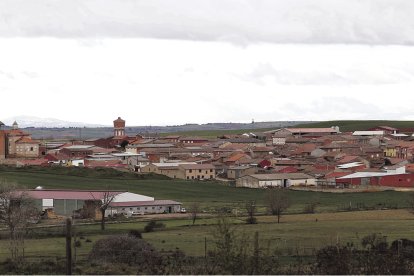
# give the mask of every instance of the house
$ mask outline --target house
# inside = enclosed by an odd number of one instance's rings
[[[26,133],[19,129],[17,122],[14,122],[11,130],[0,130],[0,159],[11,158],[35,158],[39,157],[40,142],[32,139],[30,134]]]
[[[179,140],[180,143],[185,144],[205,144],[209,142],[209,140],[205,138],[197,137],[180,137]]]
[[[60,151],[63,154],[70,157],[71,159],[75,159],[84,158],[88,156],[88,155],[92,155],[94,152],[93,150],[94,146],[90,145],[73,145],[62,148]]]
[[[200,180],[211,179],[215,179],[216,175],[215,166],[211,164],[180,164],[178,167],[182,174],[179,174],[179,178],[190,180],[188,179],[196,179]]]
[[[250,147],[266,147],[266,142],[265,140],[261,140],[256,138],[245,137],[243,138],[236,138],[226,139],[226,141],[227,141],[234,145],[244,145]]]
[[[228,166],[234,165],[238,165],[242,162],[241,161],[248,159],[246,160],[251,160],[252,158],[248,155],[244,153],[240,152],[235,152],[228,156],[228,157],[223,159],[223,163]]]
[[[377,126],[379,127],[374,127],[367,130],[370,131],[383,131],[385,135],[397,134],[399,130],[396,128],[391,127],[387,126]]]
[[[174,178],[185,179],[185,177],[183,173],[179,168],[180,165],[191,164],[191,165],[195,165],[198,163],[192,162],[165,162],[163,163],[152,163],[148,165],[141,168],[141,172],[144,173],[152,173],[159,174],[167,176],[171,178]]]
[[[227,170],[227,178],[230,179],[235,179],[239,178],[243,176],[257,173],[258,169],[257,167],[243,166],[229,166]]]
[[[240,178],[236,180],[236,187],[258,188],[277,187],[282,187],[286,188],[292,186],[316,186],[316,179],[309,175],[301,173],[278,173],[276,174],[257,174],[247,175]]]
[[[267,131],[266,130],[265,134],[272,134],[274,138],[275,137],[279,137],[298,136],[302,136],[306,135],[309,138],[314,138],[323,136],[328,135],[334,135],[339,133],[339,127],[332,127],[330,128],[284,128],[275,130]]]

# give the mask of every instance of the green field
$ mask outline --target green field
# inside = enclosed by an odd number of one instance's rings
[[[165,224],[164,229],[149,233],[143,233],[143,238],[162,251],[172,251],[179,249],[192,256],[204,256],[206,241],[208,251],[215,248],[214,234],[216,230],[217,214],[212,211],[226,207],[228,220],[243,243],[252,244],[253,236],[257,230],[261,248],[278,254],[286,264],[290,264],[296,255],[312,257],[319,248],[336,243],[345,244],[349,242],[359,246],[362,237],[374,233],[385,235],[390,242],[401,238],[414,239],[414,214],[405,209],[393,209],[408,207],[411,193],[390,191],[357,193],[326,193],[288,190],[288,194],[291,205],[278,225],[274,216],[265,215],[264,190],[235,188],[219,182],[209,181],[192,181],[172,180],[150,175],[143,178],[137,175],[109,170],[70,169],[62,168],[27,168],[21,169],[0,167],[0,178],[32,188],[40,185],[47,188],[82,189],[102,189],[108,187],[117,190],[126,190],[152,196],[159,199],[173,199],[181,202],[186,206],[192,202],[200,202],[204,212],[192,227],[189,215],[181,214],[181,218],[162,215],[146,215],[134,220],[108,221],[105,231],[101,231],[99,222],[75,220],[75,232],[82,245],[76,251],[77,262],[86,264],[86,258],[94,243],[108,235],[119,234],[126,234],[131,230],[138,230],[142,232],[149,220],[154,219]],[[28,229],[25,244],[25,254],[29,262],[36,262],[42,259],[58,260],[65,256],[64,222],[55,220],[46,220]],[[259,206],[258,223],[253,225],[246,225],[244,203],[248,200],[256,200]],[[4,261],[9,257],[7,231],[3,230],[0,233],[0,261]],[[311,202],[319,202],[315,214],[303,214],[304,207]],[[348,211],[350,206],[353,211]]]
[[[160,136],[168,136],[172,135],[187,136],[193,136],[207,138],[216,138],[225,134],[230,135],[240,134],[247,133],[263,132],[265,131],[277,129],[277,127],[273,127],[275,128],[268,128],[250,129],[228,130],[204,130],[186,131],[170,133],[160,133]]]
[[[396,128],[414,128],[414,121],[399,121],[377,120],[340,120],[336,121],[328,121],[312,123],[302,124],[297,125],[294,127],[306,127],[313,128],[326,127],[339,126],[341,132],[353,131],[362,130],[367,130],[367,129],[379,126],[388,126]]]
[[[287,215],[282,217],[282,223],[277,225],[275,217],[263,216],[258,217],[258,224],[252,225],[244,224],[244,217],[232,217],[228,219],[239,237],[243,237],[243,242],[252,242],[254,232],[259,232],[260,246],[264,249],[277,250],[281,255],[288,256],[297,254],[302,255],[312,255],[315,251],[324,246],[339,243],[344,244],[351,242],[358,246],[362,237],[374,233],[380,233],[386,236],[389,242],[401,238],[414,239],[414,214],[404,210],[379,210],[377,211],[368,211],[298,215]],[[208,249],[214,249],[215,218],[197,219],[195,226],[190,226],[190,219],[178,219],[162,220],[166,225],[165,229],[150,233],[144,233],[143,238],[151,243],[159,250],[170,251],[178,248],[189,255],[200,256],[204,254],[204,243],[206,238]],[[130,230],[142,230],[146,222],[138,221],[130,223],[107,224],[107,231],[101,232],[98,224],[75,227],[78,239],[82,236],[80,248],[77,253],[80,259],[84,258],[90,250],[94,242],[110,234],[126,234]],[[25,252],[26,256],[34,258],[49,257],[63,257],[65,253],[64,247],[65,243],[62,226],[36,231],[55,233],[50,237],[27,239]],[[0,261],[8,257],[7,239],[1,239],[0,244]],[[85,240],[90,239],[90,244]]]
[[[104,172],[104,177],[99,175],[96,171],[85,169],[87,173],[74,172],[85,176],[77,176],[61,174],[66,169],[45,168],[40,171],[28,169],[0,169],[0,177],[12,182],[16,182],[21,185],[31,189],[41,185],[45,188],[70,189],[102,189],[123,190],[154,197],[158,199],[169,199],[181,202],[185,206],[193,202],[199,202],[205,211],[212,211],[218,208],[227,207],[231,209],[244,209],[244,202],[255,199],[260,210],[264,212],[264,204],[265,190],[230,187],[228,184],[214,181],[194,181],[163,179],[139,179],[133,174],[126,174],[119,176],[109,176]],[[291,213],[302,212],[305,206],[312,202],[318,202],[317,211],[332,211],[345,210],[349,208],[369,209],[400,208],[408,207],[408,202],[411,193],[394,191],[355,193],[327,193],[307,191],[290,191],[287,192],[292,206],[287,210]]]

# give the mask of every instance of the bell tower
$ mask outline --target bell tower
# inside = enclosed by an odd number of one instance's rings
[[[117,117],[119,118],[113,121],[114,125],[114,137],[121,137],[125,136],[125,120],[121,119],[121,117]]]

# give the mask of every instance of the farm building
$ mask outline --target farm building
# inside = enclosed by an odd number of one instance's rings
[[[133,214],[138,214],[142,215],[147,214],[173,213],[177,213],[181,211],[181,203],[175,201],[169,200],[154,200],[152,201],[147,201],[125,202],[115,202],[111,203],[107,211],[107,215],[118,214],[130,215]]]
[[[402,187],[407,188],[414,187],[414,173],[405,173],[405,167],[401,168],[396,170],[380,172],[358,172],[341,177],[336,179],[336,185],[345,187],[366,186],[371,185],[375,186],[398,187]]]
[[[236,180],[236,187],[260,188],[273,187],[279,187],[302,186],[316,186],[316,179],[309,175],[302,173],[278,173],[276,174],[255,174],[244,176]]]
[[[30,198],[34,199],[36,206],[42,211],[51,208],[56,215],[69,216],[73,215],[75,211],[93,206],[99,206],[99,203],[104,201],[107,197],[114,197],[105,215],[118,213],[126,213],[121,209],[126,207],[130,208],[151,207],[144,210],[144,213],[159,213],[161,210],[167,212],[176,212],[181,209],[176,206],[181,206],[181,203],[169,200],[156,200],[152,197],[150,197],[125,191],[84,190],[60,190],[37,189],[33,190],[20,191],[25,194]]]

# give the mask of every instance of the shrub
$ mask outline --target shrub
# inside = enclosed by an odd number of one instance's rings
[[[74,246],[77,247],[81,247],[81,241],[80,240],[76,240],[74,243]]]
[[[135,238],[142,239],[142,235],[140,231],[138,230],[130,230],[128,234],[130,236]]]
[[[146,233],[155,231],[155,229],[160,229],[165,228],[165,224],[163,223],[159,223],[155,221],[150,221],[144,228],[144,232],[146,232]]]
[[[89,260],[94,263],[100,264],[111,263],[117,263],[145,265],[150,265],[155,260],[160,257],[152,246],[144,240],[135,238],[128,235],[118,235],[116,236],[111,236],[97,241],[89,254]]]

